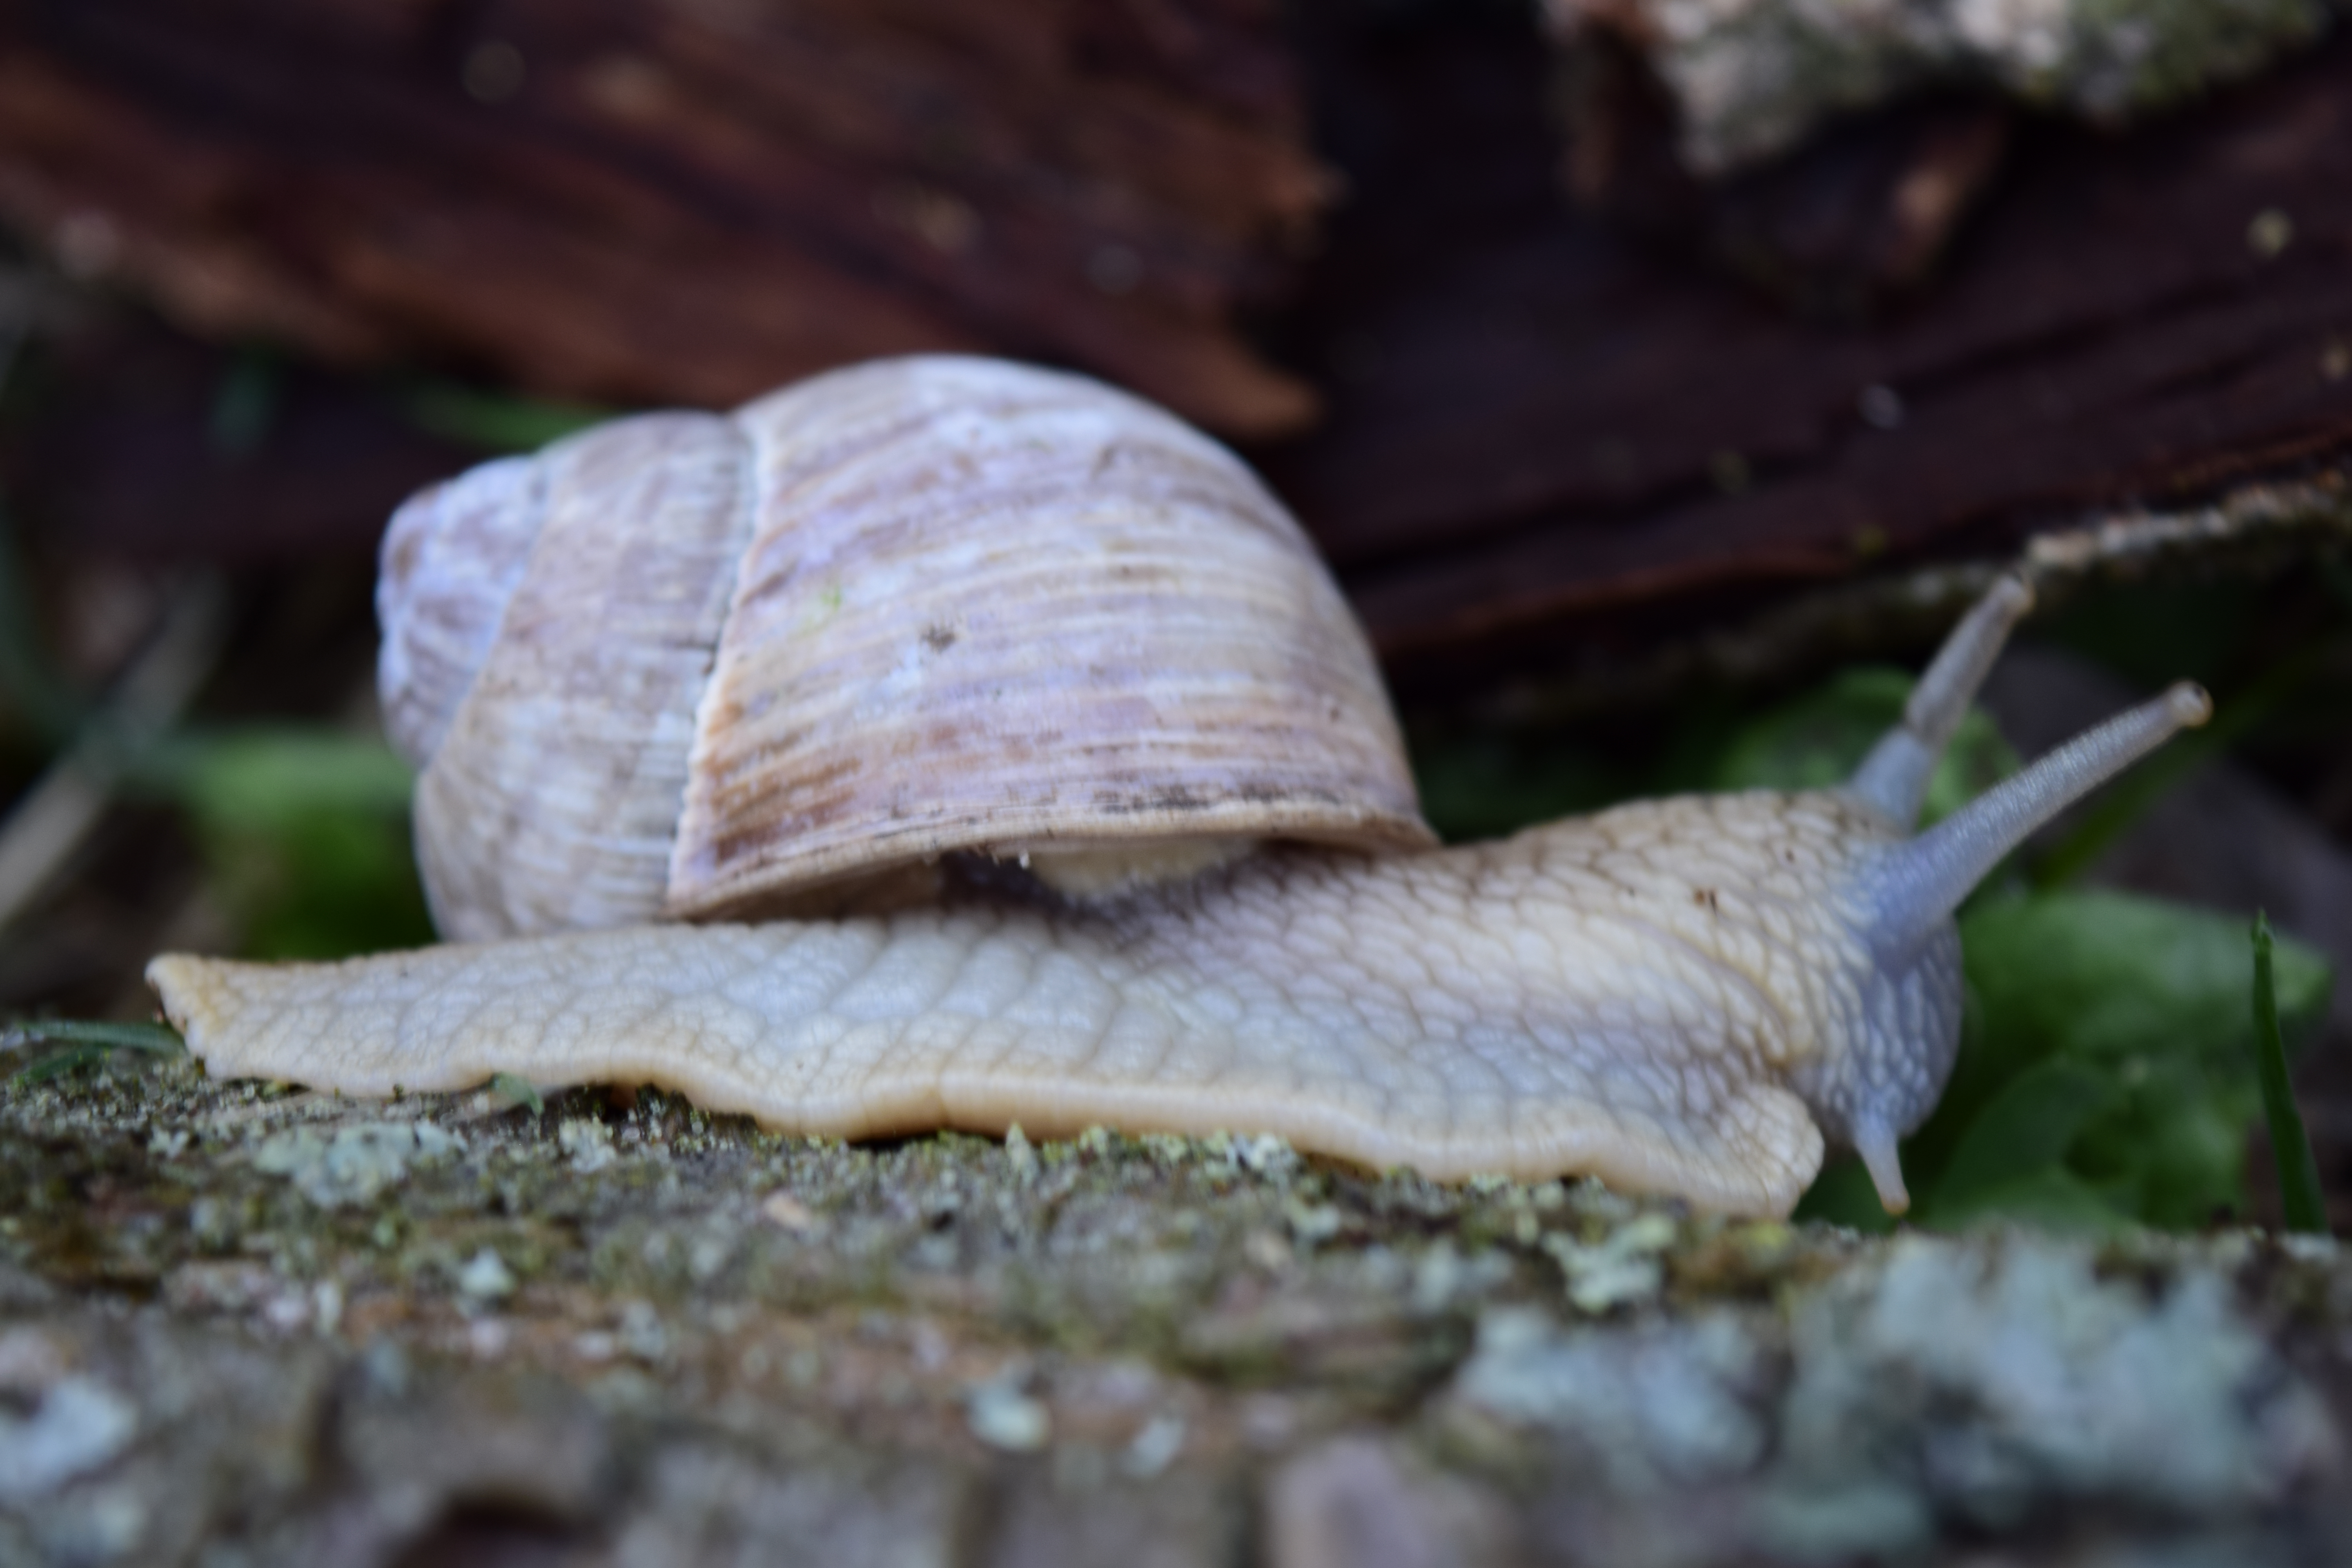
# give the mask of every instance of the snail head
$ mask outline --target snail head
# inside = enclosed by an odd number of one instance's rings
[[[1890,837],[1861,846],[1846,872],[1843,906],[1868,965],[1845,1049],[1822,1052],[1794,1084],[1832,1140],[1849,1142],[1864,1160],[1886,1209],[1900,1214],[1909,1205],[1895,1144],[1932,1111],[1958,1048],[1963,1003],[1960,949],[1953,914],[1977,886],[2035,831],[2175,733],[2205,723],[2212,706],[2203,690],[2185,681],[2063,745],[1923,832],[1913,833],[1931,775],[2012,626],[2032,605],[2032,589],[2021,575],[2004,577],[1956,628],[1910,698],[1902,722],[1879,742],[1842,792],[1848,800],[1885,820]]]

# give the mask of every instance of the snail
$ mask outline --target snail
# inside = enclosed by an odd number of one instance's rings
[[[214,1074],[289,1079],[358,1096],[467,1089],[502,1072],[541,1085],[649,1081],[782,1130],[861,1138],[935,1129],[1277,1133],[1307,1151],[1444,1177],[1580,1173],[1723,1212],[1785,1215],[1836,1142],[1860,1152],[1890,1210],[1907,1203],[1895,1145],[1933,1107],[1956,1053],[1962,999],[1955,907],[2011,848],[2065,805],[2210,710],[2186,684],[2076,739],[1915,837],[1927,778],[2032,592],[2007,575],[1960,621],[1890,732],[1843,788],[1642,801],[1484,844],[1440,848],[1423,823],[1369,645],[1299,528],[1235,457],[1153,407],[1083,378],[981,359],[918,356],[829,373],[725,416],[641,416],[474,471],[408,502],[387,531],[380,599],[386,728],[422,764],[415,806],[420,863],[446,945],[327,964],[264,965],[165,954],[148,970],[166,1014]]]

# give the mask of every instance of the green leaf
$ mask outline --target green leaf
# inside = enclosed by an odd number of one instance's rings
[[[1846,671],[1818,689],[1735,728],[1701,787],[1720,790],[1827,788],[1844,783],[1878,740],[1898,724],[1915,682],[1912,677],[1894,668],[1863,668]],[[1933,823],[2017,770],[2018,760],[1985,714],[1972,710],[1960,726],[1931,781],[1922,823]]]
[[[241,920],[244,955],[263,959],[325,959],[428,944],[435,936],[414,863],[412,842],[406,820],[373,813],[315,809],[291,815],[262,829],[209,824],[200,832],[217,894]]]
[[[2055,1170],[2081,1132],[2124,1092],[2121,1086],[2094,1065],[2062,1055],[2042,1059],[2016,1075],[1971,1119],[1929,1195],[1920,1205],[1922,1221],[1933,1224],[1987,1207],[1987,1197]]]
[[[176,1031],[164,1025],[150,1023],[47,1019],[20,1020],[0,1029],[0,1051],[35,1043],[54,1042],[131,1049],[160,1056],[175,1057],[186,1054],[184,1042]]]
[[[138,782],[177,801],[188,814],[210,867],[212,891],[243,926],[242,954],[262,959],[324,959],[424,944],[434,939],[431,922],[415,872],[408,819],[413,778],[405,763],[380,742],[329,732],[283,729],[181,737],[142,762]]]
[[[174,1030],[158,1024],[57,1019],[19,1020],[0,1029],[0,1053],[42,1045],[56,1044],[65,1047],[39,1053],[11,1077],[17,1080],[41,1083],[105,1061],[113,1050],[128,1049],[153,1057],[174,1058],[185,1056],[185,1044]]]
[[[2072,893],[1997,903],[1973,912],[1962,927],[1969,983],[1977,989],[1987,1035],[2000,1037],[2006,1056],[2065,1057],[2105,1072],[2121,1093],[2086,1124],[2066,1152],[2069,1169],[2116,1194],[2134,1219],[2167,1228],[2201,1226],[2221,1212],[2243,1212],[2243,1143],[2258,1102],[2241,927],[2228,916],[2110,893]],[[2315,1026],[2325,1006],[2329,976],[2318,955],[2300,946],[2280,951],[2280,1005],[2299,1030]]]
[[[63,1049],[45,1053],[26,1064],[14,1075],[16,1079],[28,1083],[47,1082],[82,1069],[101,1065],[110,1055],[105,1047],[88,1044],[77,1044]]]
[[[492,1076],[488,1085],[489,1091],[510,1108],[526,1107],[535,1115],[543,1113],[545,1109],[543,1099],[533,1084],[518,1075],[501,1072]]]
[[[2244,1003],[2245,966],[2242,926],[2230,916],[2120,893],[2076,890],[1997,901],[1972,911],[1961,924],[1969,984],[1978,989],[1989,1027],[2021,1030],[2050,1045],[2122,1064],[2154,1049],[2189,1049],[2201,1060],[2243,1059],[2252,1034]],[[2315,1026],[2326,1006],[2331,979],[2324,958],[2300,943],[2284,941],[2277,949],[2277,993],[2282,1018],[2291,1030]]]
[[[1624,800],[1691,791],[1821,788],[1843,784],[1877,740],[1898,723],[1915,681],[1909,674],[1888,668],[1864,668],[1845,672],[1822,687],[1759,715],[1741,719],[1725,701],[1702,698],[1685,704],[1663,757],[1633,764],[1608,747],[1538,736],[1415,734],[1412,750],[1424,816],[1448,842],[1489,837]],[[1965,719],[1931,783],[1922,819],[1932,823],[2016,770],[2019,762],[1984,714],[1973,711]]]
[[[1832,1155],[1800,1201],[1791,1216],[1798,1220],[1838,1225],[1870,1235],[1892,1234],[1899,1222],[1885,1210],[1870,1174],[1859,1158],[1849,1152]]]
[[[1893,668],[1867,668],[1847,670],[1824,686],[1736,726],[1717,760],[1707,787],[1723,790],[1822,788],[1843,783],[1878,738],[1899,721],[1912,684],[1910,678]]]
[[[1929,1223],[1940,1228],[1954,1228],[1987,1221],[2021,1223],[2061,1233],[2105,1236],[2126,1227],[2127,1218],[2105,1194],[2063,1166],[2053,1163],[1982,1189],[1966,1200],[1948,1202]]]
[[[1597,808],[1639,792],[1640,782],[1592,749],[1573,744],[1489,735],[1417,737],[1412,750],[1419,795],[1427,822],[1449,843],[1502,837],[1528,826]]]
[[[2064,1163],[2068,1146],[2125,1091],[2108,1073],[2066,1056],[2053,1056],[2017,1074],[1972,1118],[1931,1191],[1918,1205],[1923,1225],[1956,1225],[1979,1214],[2003,1210],[2010,1194],[2032,1191]]]
[[[413,773],[404,760],[378,740],[289,728],[251,730],[180,739],[164,747],[142,773],[142,782],[173,795],[199,819],[211,826],[266,831],[289,816],[319,811],[367,813],[394,817],[406,813],[413,790]]]
[[[449,383],[433,382],[412,386],[401,399],[408,418],[420,428],[489,453],[527,453],[614,416],[614,409],[535,399],[517,395],[478,390]]]
[[[2252,1025],[2245,1002],[2245,951],[2241,925],[2227,916],[2115,893],[2063,892],[2000,900],[1973,909],[1960,920],[1970,1005],[1956,1069],[1935,1114],[1903,1147],[1919,1223],[1948,1226],[1996,1216],[2081,1229],[2133,1222],[2165,1227],[2200,1227],[2220,1212],[2242,1210],[2244,1142],[2258,1104]],[[2276,997],[2284,1032],[2299,1038],[2315,1029],[2325,1013],[2330,976],[2320,956],[2297,943],[2280,943],[2275,955]],[[1852,1222],[1851,1176],[1827,1172],[1801,1211]]]

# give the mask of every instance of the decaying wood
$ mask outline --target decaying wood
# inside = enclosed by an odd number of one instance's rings
[[[2021,1231],[1867,1239],[1832,1227],[1706,1221],[1571,1184],[1454,1186],[1303,1162],[1276,1141],[923,1139],[878,1151],[771,1136],[660,1095],[552,1097],[541,1113],[485,1095],[363,1107],[126,1064],[0,1089],[0,1547],[12,1561],[736,1563],[778,1548],[829,1563],[1230,1565],[1681,1563],[2137,1560],[2151,1552],[2259,1562],[2325,1561],[2347,1525],[2341,1337],[2352,1321],[2352,1264],[2337,1248],[2238,1232],[2073,1241]]]
[[[1075,363],[1124,382],[1225,433],[1271,437],[1312,418],[1314,394],[1250,349],[1233,326],[1235,311],[1277,296],[1334,184],[1307,147],[1297,87],[1265,0],[1145,0],[1120,5],[841,0],[795,5],[503,0],[479,5],[142,0],[100,7],[37,1],[0,17],[0,212],[82,272],[134,283],[205,333],[273,337],[345,363],[439,357],[545,392],[621,401],[721,405],[848,360],[919,349],[982,349]]]
[[[2205,107],[2119,137],[2039,122],[2018,128],[1996,187],[1932,279],[1882,321],[1806,321],[1681,248],[1637,240],[1560,200],[1544,105],[1546,67],[1512,26],[1462,25],[1402,35],[1326,37],[1316,67],[1338,157],[1357,191],[1306,294],[1301,332],[1331,391],[1330,417],[1316,436],[1271,458],[1273,475],[1333,557],[1393,669],[1414,672],[1468,651],[1523,667],[1595,630],[1594,610],[1660,603],[1759,579],[1824,580],[1925,552],[2000,553],[2032,527],[2137,500],[2168,504],[2352,440],[2352,37]]]
[[[938,0],[777,10],[679,0],[647,9],[509,0],[478,7],[243,5],[225,21],[182,0],[80,7],[50,0],[0,25],[0,210],[68,264],[139,284],[205,331],[276,333],[322,353],[479,368],[536,388],[714,405],[835,360],[905,347],[982,347],[1093,368],[1242,437],[1333,558],[1401,686],[1437,689],[1747,608],[1769,586],[2011,552],[2029,531],[2144,506],[2176,510],[2345,450],[2352,420],[2352,36],[2205,105],[2117,136],[1967,107],[1896,110],[1790,162],[1699,193],[1651,180],[1672,127],[1587,118],[1565,145],[1545,106],[1552,64],[1530,20],[1496,7],[1421,6],[1402,22],[1333,2],[1303,5],[1295,59],[1258,0],[984,12]],[[257,550],[362,543],[400,486],[456,461],[385,418],[328,465],[371,479],[331,497],[253,478],[288,471],[297,421],[244,458],[244,478],[111,459],[110,404],[84,419],[60,409],[10,459],[30,523],[63,540],[201,552],[216,531]],[[1282,293],[1288,244],[1315,231],[1337,186],[1305,146],[1301,80],[1311,89],[1318,144],[1349,191],[1288,311],[1264,319],[1296,375],[1244,343],[1235,312]],[[1948,188],[1949,207],[1891,205],[1916,177]],[[1320,398],[1329,414],[1311,437],[1276,443]],[[233,498],[269,490],[267,527]]]
[[[1562,50],[1553,77],[1552,107],[1563,132],[1560,182],[1577,204],[1646,240],[1698,251],[1801,314],[1837,321],[1861,321],[1903,300],[1931,279],[1950,246],[1997,181],[2021,112],[1990,93],[1943,91],[1904,97],[1891,107],[1836,122],[1808,138],[1800,150],[1751,172],[1703,179],[1687,171],[1677,155],[1675,107],[1643,57],[1612,34],[1595,31]]]

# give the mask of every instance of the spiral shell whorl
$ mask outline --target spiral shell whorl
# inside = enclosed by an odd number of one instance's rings
[[[612,423],[560,444],[541,456],[543,515],[523,579],[507,605],[496,641],[417,789],[418,852],[436,917],[445,934],[465,940],[638,922],[660,916],[695,719],[750,521],[743,437],[728,419],[702,414],[656,414]]]
[[[494,464],[410,503],[387,539],[387,712],[394,666],[406,669],[405,731],[440,742],[418,784],[418,848],[444,933],[469,940],[677,917],[744,916],[802,904],[809,889],[905,873],[951,851],[972,850],[1075,868],[1066,885],[1177,872],[1257,837],[1298,837],[1368,848],[1429,844],[1370,647],[1301,531],[1237,458],[1160,410],[1083,378],[984,360],[928,355],[837,371],[721,416],[659,414],[598,427],[524,463]],[[392,583],[395,550],[463,577],[428,636],[400,628],[428,595],[415,572]],[[445,721],[423,710],[470,674],[463,700]],[[462,531],[449,544],[410,539],[436,521]]]
[[[414,767],[428,764],[491,649],[508,602],[520,584],[544,511],[544,466],[535,458],[513,458],[489,462],[419,492],[397,510],[383,536],[375,600],[383,639],[379,658],[379,695],[388,737]]]
[[[777,896],[963,849],[1005,856],[1150,856],[1266,837],[1307,837],[1366,847],[1426,845],[1400,742],[1367,643],[1302,531],[1236,458],[1159,409],[1083,378],[982,360],[941,357],[884,362],[825,375],[745,408],[761,507],[701,716],[670,885],[670,912],[696,917],[758,912]]]

